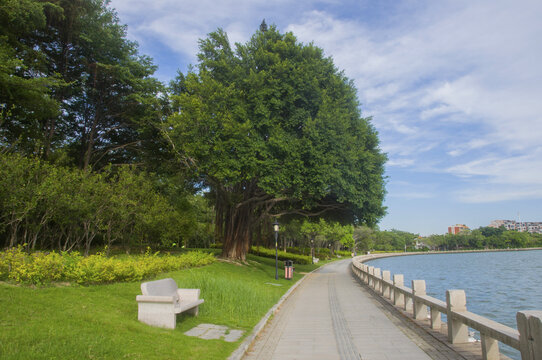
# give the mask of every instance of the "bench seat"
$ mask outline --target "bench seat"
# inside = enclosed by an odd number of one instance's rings
[[[196,316],[199,310],[199,305],[205,301],[199,298],[200,293],[200,289],[178,289],[176,282],[173,279],[169,278],[150,282],[142,283],[141,288],[143,295],[139,295],[135,298],[138,303],[138,320],[149,325],[154,326],[171,329],[175,329],[176,325],[176,314],[187,312]]]

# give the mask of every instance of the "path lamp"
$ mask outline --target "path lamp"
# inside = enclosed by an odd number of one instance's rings
[[[278,240],[279,224],[277,220],[274,221],[273,226],[275,237],[275,243],[276,261],[276,270],[275,279],[278,280]]]
[[[311,263],[314,264],[314,239],[311,239]]]

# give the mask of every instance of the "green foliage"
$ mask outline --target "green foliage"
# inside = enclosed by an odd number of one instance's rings
[[[163,144],[156,125],[160,120],[165,103],[162,95],[164,88],[152,75],[156,69],[149,57],[138,55],[137,44],[126,39],[126,27],[120,24],[117,16],[105,0],[52,1],[30,0],[3,0],[0,9],[0,104],[4,105],[0,126],[0,146],[10,148],[20,153],[36,155],[49,160],[77,165],[84,168],[100,168],[109,163],[131,163],[149,159],[149,153],[154,151],[158,157]]]
[[[291,260],[295,263],[300,264],[311,264],[312,260],[311,260],[310,256],[305,256],[297,254],[290,252],[279,251],[278,252],[278,259],[282,261],[287,260]],[[271,258],[275,258],[275,249],[269,249],[261,247],[256,247],[252,246],[249,253],[256,255]]]
[[[139,282],[125,282],[103,285],[75,286],[52,286],[35,288],[27,286],[15,286],[0,281],[0,323],[4,331],[0,331],[0,354],[1,359],[74,359],[89,358],[100,359],[198,359],[215,360],[226,359],[240,344],[245,338],[233,343],[201,339],[184,335],[185,332],[202,323],[221,324],[230,328],[245,330],[247,335],[267,312],[301,276],[301,272],[314,270],[317,265],[297,265],[293,281],[284,280],[281,272],[280,280],[274,280],[274,260],[248,255],[248,264],[243,265],[224,262],[216,262],[207,266],[174,271],[159,276],[173,278],[181,288],[201,288],[201,296],[206,302],[200,306],[198,317],[182,314],[178,316],[176,330],[166,330],[149,326],[138,321],[135,296],[141,293]],[[270,282],[282,285],[273,287]]]
[[[349,251],[341,250],[337,250],[336,249],[335,254],[340,256],[343,257],[351,257],[352,253]]]
[[[373,250],[384,251],[400,250],[404,252],[405,248],[412,250],[416,240],[420,235],[394,229],[387,231],[378,231],[374,233],[374,239]]]
[[[318,247],[314,249],[314,257],[318,258],[319,259],[332,259],[331,252],[328,248],[324,248]],[[302,248],[294,247],[289,247],[286,252],[290,254],[296,254],[306,256],[306,254],[309,254],[309,259],[310,257],[311,250],[310,248],[306,248],[300,247]],[[336,253],[341,253],[341,251],[337,251]]]
[[[46,26],[45,8],[54,9],[46,2],[31,0],[3,0],[0,9],[0,104],[2,105],[0,119],[0,147],[6,147],[27,152],[35,152],[43,142],[42,126],[48,118],[58,116],[59,104],[52,96],[52,90],[63,85],[56,74],[45,75],[46,59],[34,40],[34,34],[43,30]]]
[[[185,217],[173,208],[164,196],[156,192],[150,174],[135,171],[127,167],[119,168],[102,173],[94,173],[51,165],[37,159],[26,158],[16,155],[0,154],[0,246],[9,247],[25,244],[31,249],[56,249],[60,251],[79,249],[88,254],[91,246],[119,244],[125,246],[159,244],[167,246],[180,241],[182,237],[191,237],[195,231],[191,225],[196,220],[192,217]]]
[[[64,281],[73,282],[84,285],[105,283],[138,281],[152,277],[160,273],[199,266],[207,265],[215,261],[214,257],[208,253],[198,252],[190,252],[179,256],[153,254],[148,250],[144,256],[117,257],[107,257],[104,252],[86,257],[81,256],[78,252],[68,253],[64,252],[59,254],[54,251],[50,253],[36,252],[27,255],[19,245],[19,247],[0,252],[0,280],[12,280],[17,283],[34,284],[38,285]]]
[[[374,248],[374,243],[376,239],[374,232],[374,230],[366,226],[359,226],[354,229],[353,235],[355,243],[355,249],[358,251],[367,252]]]
[[[432,235],[426,239],[429,244],[436,248],[443,250],[472,249],[496,249],[517,248],[538,247],[542,246],[542,234],[533,234],[526,232],[521,232],[509,230],[502,228],[481,227],[469,232],[462,233],[455,235],[450,234],[442,235]]]
[[[383,165],[386,159],[379,149],[378,137],[368,118],[361,118],[355,87],[316,46],[300,44],[292,33],[281,34],[273,25],[264,32],[258,30],[246,44],[237,44],[233,51],[225,32],[219,30],[200,41],[199,71],[180,76],[174,85],[173,108],[178,109],[164,125],[164,133],[177,153],[180,163],[191,170],[199,185],[210,189],[216,202],[218,229],[223,238],[226,256],[244,256],[235,251],[248,248],[250,226],[269,215],[286,214],[322,215],[346,223],[358,222],[374,225],[385,213],[382,203],[384,195]]]
[[[354,242],[353,235],[354,227],[351,225],[344,225],[344,226],[336,222],[328,224],[327,228],[325,232],[325,236],[333,243],[339,242],[343,247],[350,248],[354,247]]]

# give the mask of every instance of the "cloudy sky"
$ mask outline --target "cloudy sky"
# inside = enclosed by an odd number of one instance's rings
[[[219,27],[226,31],[231,42],[245,42],[257,30],[263,18],[269,24],[276,24],[281,32],[292,31],[302,43],[312,42],[323,49],[357,86],[363,114],[372,117],[372,123],[379,132],[382,148],[389,158],[386,168],[388,178],[386,204],[389,213],[380,223],[380,229],[399,229],[424,235],[445,233],[449,225],[460,223],[475,228],[488,225],[493,219],[509,219],[525,221],[542,221],[542,20],[542,2],[538,0],[449,0],[371,0],[111,0],[111,6],[117,10],[121,23],[127,24],[129,38],[139,42],[140,52],[151,56],[159,67],[156,76],[166,82],[173,78],[178,70],[185,72],[189,64],[196,64],[198,40]]]

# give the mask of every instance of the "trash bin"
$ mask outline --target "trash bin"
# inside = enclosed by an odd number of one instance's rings
[[[285,262],[285,279],[290,280],[292,279],[293,275],[293,261],[287,260]]]

